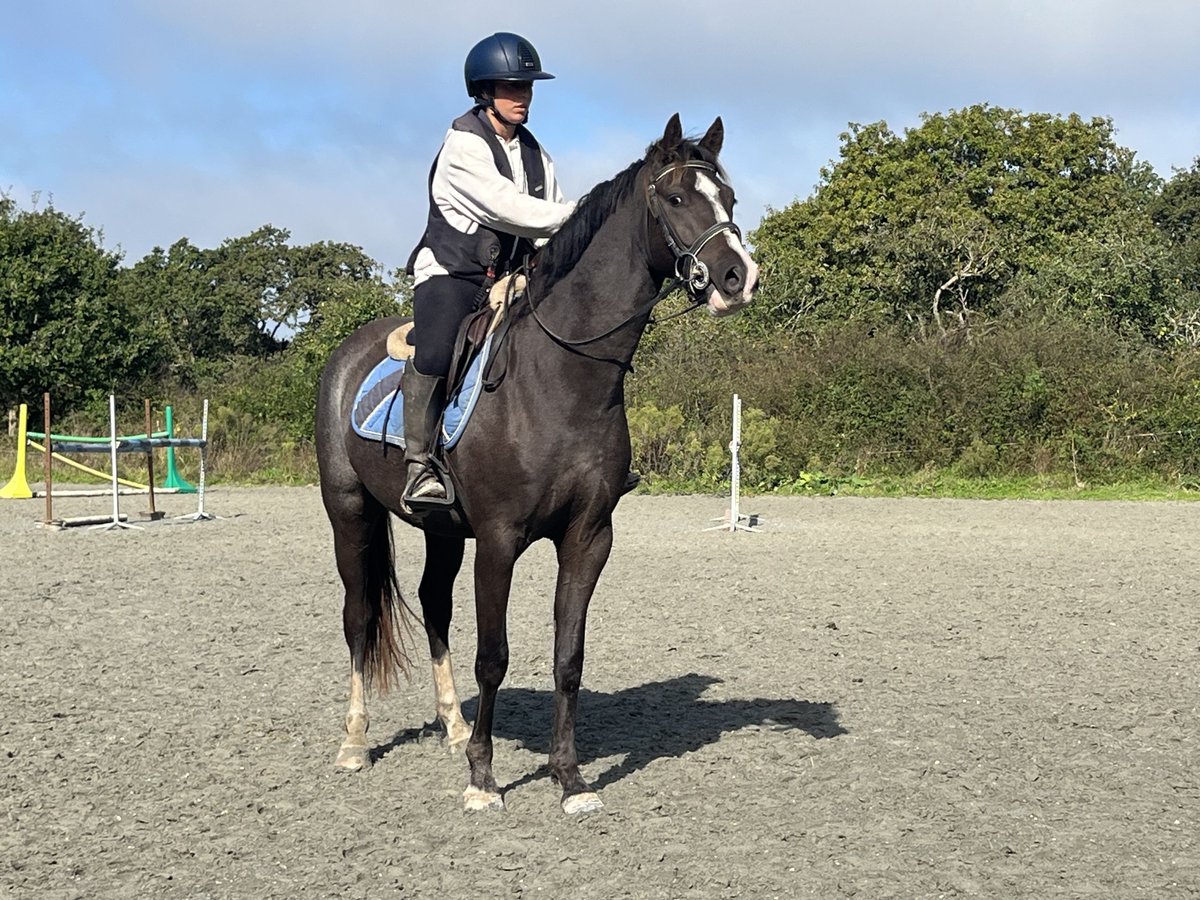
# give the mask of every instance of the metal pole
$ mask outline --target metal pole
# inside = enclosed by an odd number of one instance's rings
[[[736,394],[733,397],[733,409],[732,438],[729,446],[732,456],[731,485],[731,497],[729,531],[736,531],[740,517],[739,507],[740,497],[740,462],[739,458],[741,414],[741,403],[740,396]]]
[[[113,513],[112,517],[114,525],[119,525],[119,498],[118,467],[118,450],[117,429],[115,407],[115,395],[110,394],[110,454],[112,481],[112,499]]]
[[[742,402],[739,395],[734,393],[732,415],[732,437],[728,446],[731,453],[731,477],[730,506],[728,512],[728,519],[718,519],[720,523],[704,530],[755,531],[759,520],[757,516],[740,514],[740,467],[741,417]]]
[[[200,454],[198,488],[192,488],[198,495],[198,508],[195,513],[176,517],[177,519],[190,521],[213,520],[221,518],[213,514],[206,512],[204,508],[207,467],[206,457],[207,446],[209,402],[206,398],[203,402],[202,413],[201,436],[199,442]]]
[[[110,455],[112,486],[112,521],[108,523],[94,526],[93,529],[109,530],[115,528],[123,528],[132,529],[140,527],[121,521],[119,509],[118,447],[119,443],[117,428],[115,408],[115,395],[110,394]]]
[[[197,518],[202,519],[211,518],[204,510],[204,502],[206,478],[206,461],[207,445],[208,413],[209,401],[204,399],[202,409],[202,421],[201,438],[204,443],[201,447],[198,486],[198,507]]]
[[[49,392],[44,392],[44,422],[45,446],[44,460],[45,502],[45,523],[48,527],[53,523],[52,500],[52,464],[53,442],[51,436],[51,398]]]

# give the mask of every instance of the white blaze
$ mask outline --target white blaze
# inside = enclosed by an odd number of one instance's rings
[[[709,299],[709,309],[715,315],[721,315],[734,311],[750,301],[758,278],[758,267],[733,232],[726,230],[721,235],[735,253],[741,257],[746,273],[742,291],[738,297],[725,299],[718,290],[714,290]],[[711,204],[715,222],[725,222],[732,220],[721,203],[719,188],[715,181],[702,171],[697,171],[696,176],[696,188]]]

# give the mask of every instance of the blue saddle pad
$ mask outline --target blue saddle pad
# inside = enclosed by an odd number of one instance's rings
[[[384,441],[399,447],[404,447],[403,400],[400,384],[406,362],[386,357],[372,369],[358,389],[351,413],[351,423],[354,431],[362,437],[377,441]],[[461,437],[482,389],[482,364],[489,356],[493,335],[489,335],[479,352],[472,361],[461,387],[449,400],[445,410],[439,440],[444,448],[451,449]]]

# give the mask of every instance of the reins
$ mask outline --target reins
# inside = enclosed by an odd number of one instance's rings
[[[720,172],[714,164],[697,160],[673,163],[663,168],[650,180],[646,192],[649,213],[660,228],[665,241],[675,260],[675,274],[666,280],[658,292],[647,302],[617,324],[602,333],[583,339],[568,339],[550,327],[540,316],[531,290],[533,282],[531,277],[527,286],[528,305],[532,316],[538,325],[551,339],[566,347],[579,347],[594,343],[611,336],[642,316],[648,315],[666,297],[680,287],[684,288],[692,302],[689,307],[647,324],[653,325],[684,315],[704,305],[705,301],[696,295],[711,284],[710,272],[698,255],[713,238],[726,231],[732,231],[741,241],[741,232],[731,220],[717,222],[708,228],[686,248],[665,214],[657,192],[657,184],[667,174],[682,169],[697,169],[710,172],[720,179]],[[525,265],[525,270],[530,271],[534,265]]]
[[[646,304],[605,332],[583,339],[569,339],[559,334],[541,319],[539,315],[531,292],[528,303],[531,315],[542,330],[557,343],[569,347],[580,347],[597,342],[614,334],[640,317],[651,312],[655,306],[676,289],[684,285],[684,280],[674,277],[667,281],[655,296]],[[684,310],[672,314],[668,319],[678,316],[704,305],[704,301],[696,301],[693,297],[693,303]]]

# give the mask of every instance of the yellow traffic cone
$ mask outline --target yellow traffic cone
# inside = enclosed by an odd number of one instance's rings
[[[15,471],[12,477],[0,490],[0,498],[17,499],[31,499],[33,495],[26,478],[26,442],[27,408],[25,404],[21,404],[19,408]]]

